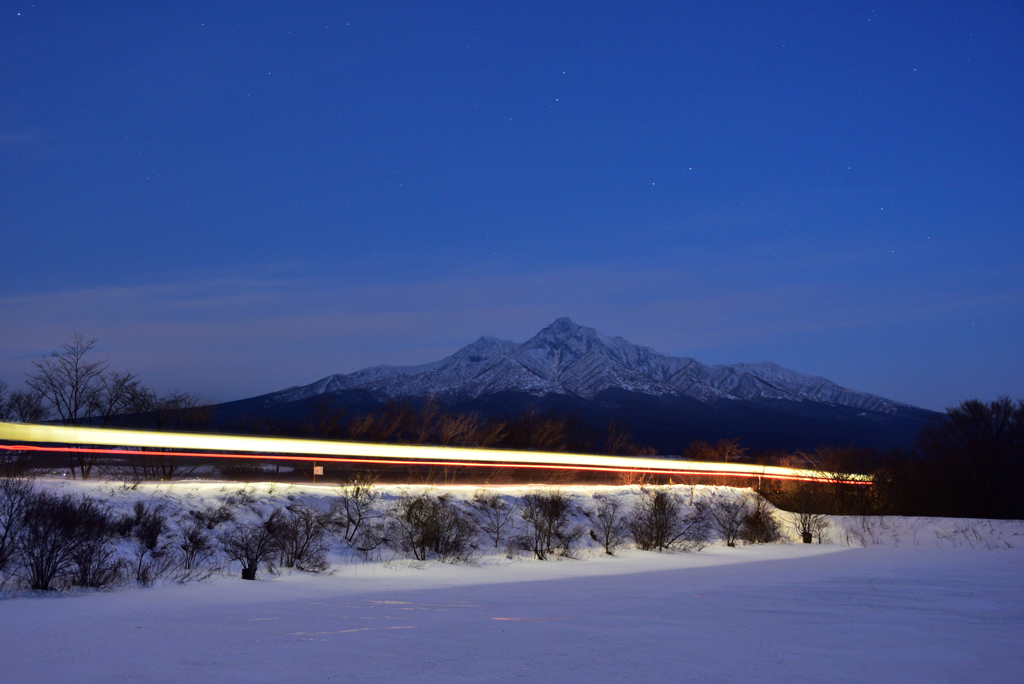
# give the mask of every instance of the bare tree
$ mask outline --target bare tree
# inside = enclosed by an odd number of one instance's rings
[[[197,579],[205,577],[204,568],[210,568],[214,550],[214,545],[211,536],[200,522],[193,520],[181,525],[177,542],[179,553],[179,581],[186,581],[190,579]]]
[[[1004,396],[990,402],[970,400],[948,409],[946,415],[932,420],[918,438],[917,450],[923,461],[920,475],[931,493],[923,498],[942,515],[1006,518],[1024,517],[1024,418],[1024,399],[1013,400]]]
[[[392,514],[393,539],[403,551],[411,554],[414,559],[424,561],[433,556],[444,562],[468,561],[477,549],[475,539],[477,528],[471,517],[465,514],[448,495],[434,497],[427,492],[414,496],[401,496]]]
[[[260,566],[264,566],[273,571],[273,565],[271,560],[278,549],[278,539],[272,532],[278,514],[275,510],[268,520],[260,523],[244,524],[237,525],[221,538],[221,546],[226,555],[232,560],[238,561],[242,565],[241,576],[243,580],[255,580]]]
[[[7,422],[36,423],[46,420],[48,413],[43,404],[43,398],[38,392],[31,390],[15,390],[8,393],[6,403],[2,408],[2,420]]]
[[[139,410],[144,389],[134,373],[107,370],[99,376],[98,391],[93,394],[91,405],[87,409],[87,416],[95,425],[104,426],[110,424],[115,417],[130,413]]]
[[[716,453],[718,458],[725,462],[739,460],[743,458],[748,449],[740,446],[738,438],[720,439],[715,448]]]
[[[97,402],[97,396],[101,390],[102,377],[107,367],[105,361],[87,361],[86,355],[96,347],[97,339],[87,340],[77,332],[72,335],[72,340],[61,345],[62,351],[55,351],[33,364],[37,370],[28,377],[26,385],[40,393],[64,425],[77,425],[89,416],[89,411]]]
[[[439,418],[437,424],[437,443],[442,446],[469,444],[473,442],[478,429],[476,416],[465,414],[453,414],[443,413]]]
[[[590,513],[597,521],[596,529],[590,531],[591,538],[600,543],[608,555],[612,555],[625,541],[627,537],[627,530],[623,516],[619,513],[620,503],[615,497],[603,496],[594,495],[598,502],[597,508]]]
[[[507,538],[509,532],[513,526],[517,511],[517,506],[496,492],[487,492],[479,489],[474,495],[471,504],[479,513],[482,519],[481,529],[494,541],[494,547],[499,548],[503,536]]]
[[[583,535],[585,531],[583,527],[572,522],[573,506],[568,496],[558,490],[530,492],[522,497],[521,514],[525,529],[520,541],[523,547],[533,552],[536,559],[546,560],[554,556],[571,557],[575,545]]]
[[[320,395],[312,400],[310,412],[302,426],[304,432],[313,437],[328,439],[341,439],[343,426],[342,421],[347,409],[342,406],[336,406],[330,395]]]
[[[750,514],[750,508],[745,498],[737,498],[730,500],[717,500],[709,508],[709,513],[711,520],[728,547],[735,547],[735,542],[739,538],[744,519]]]
[[[705,441],[693,440],[684,451],[686,459],[701,461],[730,461],[739,460],[743,458],[748,449],[740,446],[738,438],[727,439],[723,438],[713,445]]]
[[[822,446],[809,453],[797,452],[796,456],[804,462],[813,470],[825,476],[826,481],[817,485],[823,495],[819,499],[819,505],[823,505],[828,513],[839,515],[867,515],[871,513],[871,502],[872,487],[858,484],[850,484],[850,481],[870,471],[870,453],[851,446],[842,447]]]
[[[524,450],[556,452],[564,451],[566,446],[567,432],[566,421],[555,416],[546,416],[538,413],[531,408],[517,414],[507,422],[504,441],[506,446],[513,449]]]
[[[134,393],[131,406],[127,409],[130,414],[129,423],[136,427],[164,432],[193,430],[207,424],[212,418],[211,410],[199,394],[181,391],[172,391],[163,396],[158,396],[153,390],[139,385]],[[154,449],[144,454],[133,454],[129,456],[129,465],[136,480],[159,480],[166,481],[190,476],[198,466],[198,459],[170,455],[163,450]]]
[[[606,435],[603,453],[611,455],[632,455],[636,449],[633,439],[632,433],[624,426],[616,422],[609,422],[606,428]]]
[[[278,511],[269,529],[276,537],[279,564],[283,567],[294,568],[311,572],[321,572],[329,567],[326,557],[329,550],[326,537],[328,516],[300,504],[294,504],[286,509]]]
[[[753,502],[742,522],[740,537],[745,543],[756,544],[775,543],[781,540],[781,525],[775,516],[771,504],[763,497],[753,494]]]
[[[831,522],[827,515],[806,511],[788,512],[789,521],[798,534],[801,536],[803,543],[811,543],[815,538],[821,543],[825,533],[831,526]]]
[[[376,508],[381,494],[371,484],[363,483],[353,483],[339,488],[339,495],[332,502],[329,517],[330,524],[340,533],[346,543],[353,544],[358,540],[365,527],[380,517],[380,513]]]
[[[0,378],[0,422],[9,422],[9,409],[8,405],[9,391],[9,386]]]
[[[824,532],[832,525],[826,513],[831,507],[832,492],[828,483],[824,484],[799,479],[790,483],[782,493],[780,504],[787,512],[787,518],[805,543],[811,543],[816,537],[820,542]],[[794,462],[790,465],[799,467],[799,463]]]
[[[643,491],[640,497],[634,505],[626,524],[634,541],[640,549],[661,551],[676,548],[688,551],[701,549],[708,543],[711,523],[706,504],[701,501],[695,502],[689,513],[684,514],[678,498],[669,490],[664,488],[650,488]]]
[[[5,477],[0,479],[0,573],[4,572],[16,549],[23,525],[23,510],[33,491],[28,481],[22,479]]]
[[[80,425],[86,422],[99,425],[108,424],[113,417],[129,410],[134,406],[140,387],[135,374],[128,372],[109,372],[106,361],[89,361],[86,356],[96,347],[97,339],[87,340],[76,331],[69,342],[61,345],[61,349],[33,363],[35,370],[27,379],[26,385],[40,396],[44,405],[55,413],[64,425]],[[98,460],[98,455],[80,451],[71,451],[68,456],[72,477],[78,476],[85,480],[89,478]]]
[[[693,440],[684,451],[684,457],[689,460],[700,461],[713,461],[717,460],[717,454],[715,448],[706,441],[698,440]]]

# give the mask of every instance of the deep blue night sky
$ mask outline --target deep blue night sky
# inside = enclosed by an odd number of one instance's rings
[[[56,3],[9,0],[0,7],[0,377],[17,386],[32,360],[77,332],[100,339],[99,353],[160,389],[193,389],[219,400],[248,396],[379,363],[419,363],[439,358],[485,333],[522,341],[559,315],[661,351],[715,363],[770,360],[856,388],[937,410],[971,397],[1024,396],[1024,9],[1021,2],[779,3],[515,3]]]

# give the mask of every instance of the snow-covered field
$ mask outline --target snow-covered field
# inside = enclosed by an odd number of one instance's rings
[[[825,545],[710,546],[699,553],[662,553],[622,550],[615,558],[585,546],[578,559],[542,562],[523,556],[485,555],[469,566],[390,559],[366,563],[336,553],[331,574],[285,573],[246,583],[233,574],[198,583],[54,595],[26,595],[0,600],[0,682],[227,681],[695,681],[912,681],[916,682],[1019,681],[1024,662],[1024,526],[1021,522],[842,518]],[[300,500],[312,505],[331,493],[331,487],[259,485],[240,495],[237,484],[193,483],[125,489],[111,484],[47,483],[47,487],[85,491],[129,509],[134,500],[162,497],[171,513],[239,497],[258,509]],[[563,488],[584,508],[596,492],[630,499],[636,488],[569,488]],[[698,487],[697,496],[729,497],[737,490]],[[471,496],[473,488],[449,488],[456,498]]]

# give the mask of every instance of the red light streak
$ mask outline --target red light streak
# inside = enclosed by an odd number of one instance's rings
[[[145,433],[126,431],[0,424],[0,439],[31,434],[36,442],[52,442],[47,447],[34,444],[0,445],[0,449],[10,451],[85,453],[123,456],[127,455],[283,461],[315,461],[327,463],[364,464],[395,466],[435,466],[481,468],[523,468],[547,470],[574,470],[591,472],[632,473],[672,476],[752,477],[788,481],[836,482],[823,473],[787,468],[729,463],[723,464],[583,455],[468,449],[451,449],[402,445],[351,444],[346,446],[367,452],[366,456],[342,456],[319,453],[317,447],[336,449],[345,448],[346,444],[305,440],[268,439],[211,435],[196,435]],[[241,449],[235,452],[213,451],[156,451],[138,448],[108,448],[66,445],[69,437],[78,437],[81,442],[103,441],[109,445],[133,441],[153,445],[164,442],[191,442],[200,450],[202,443],[261,445],[269,447],[301,447],[303,455],[258,453]],[[446,458],[408,458],[400,454],[434,454],[442,452]],[[872,484],[869,478],[861,476],[857,479],[840,481],[849,484]],[[396,454],[385,458],[374,458],[369,452]],[[502,455],[524,459],[499,460]],[[600,465],[594,461],[604,461],[610,465]],[[486,457],[473,459],[470,454]]]

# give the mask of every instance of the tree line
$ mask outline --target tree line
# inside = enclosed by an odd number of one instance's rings
[[[94,360],[90,354],[98,342],[76,333],[61,348],[34,362],[23,389],[12,390],[0,380],[0,420],[29,423],[53,421],[68,426],[116,427],[168,431],[195,429],[208,423],[212,414],[200,395],[185,391],[173,391],[162,394],[143,384],[135,372],[112,370],[106,360]],[[195,468],[190,463],[153,450],[148,454],[127,456],[130,466],[143,479],[171,479]],[[69,470],[73,477],[85,480],[95,476],[100,459],[98,454],[72,452],[67,455]],[[0,465],[7,474],[15,474],[25,466],[28,454],[14,454]]]
[[[931,420],[918,436],[912,447],[882,451],[845,446],[825,446],[808,453],[763,455],[761,462],[824,472],[831,481],[823,484],[796,482],[763,485],[764,493],[777,505],[786,509],[833,515],[912,515],[967,518],[1024,519],[1024,401],[1002,397],[993,401],[967,400]],[[840,484],[854,474],[869,474],[872,479],[872,486]]]
[[[631,432],[621,424],[612,422],[597,427],[576,414],[540,413],[530,407],[507,417],[495,417],[452,411],[435,396],[416,402],[399,397],[388,400],[379,410],[348,416],[346,407],[336,405],[330,396],[322,396],[312,402],[306,418],[297,421],[275,420],[265,416],[240,423],[242,431],[347,441],[484,448],[636,456],[657,456],[656,450],[636,444]]]

